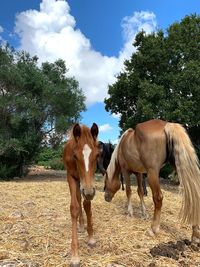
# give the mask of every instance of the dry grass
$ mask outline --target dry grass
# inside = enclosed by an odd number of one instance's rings
[[[70,255],[71,229],[71,223],[69,211],[70,196],[67,183],[65,177],[65,172],[57,172],[41,170],[31,170],[29,175],[26,179],[0,183],[0,266],[19,266],[23,267],[52,266],[56,267],[69,265]],[[181,199],[176,186],[168,185],[162,185],[164,197],[161,220],[162,219],[160,235],[152,238],[146,233],[150,226],[150,220],[143,220],[140,213],[139,202],[135,186],[132,187],[133,191],[134,216],[132,219],[127,215],[125,206],[126,202],[125,192],[121,191],[118,192],[111,203],[106,203],[102,192],[103,184],[101,179],[96,182],[97,189],[97,193],[93,202],[93,214],[95,234],[97,244],[95,248],[91,249],[86,245],[87,236],[86,232],[79,234],[81,267],[104,267],[111,263],[120,264],[127,267],[134,266],[157,266],[161,267],[186,266],[200,266],[200,257],[199,252],[193,251],[189,246],[184,253],[186,255],[177,261],[166,257],[159,257],[153,258],[150,253],[151,248],[161,243],[186,239],[190,239],[192,229],[188,226],[180,224],[177,217],[181,204]],[[151,219],[153,207],[150,190],[145,200],[146,205]]]

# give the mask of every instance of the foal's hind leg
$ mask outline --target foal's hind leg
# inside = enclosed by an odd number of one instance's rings
[[[154,203],[154,211],[153,220],[152,222],[150,234],[157,234],[159,233],[160,225],[160,217],[162,204],[163,196],[160,188],[159,179],[159,174],[156,170],[152,169],[149,169],[147,173],[148,180],[150,187],[152,191],[152,195]]]
[[[144,176],[140,173],[136,173],[136,177],[138,186],[137,190],[139,198],[140,198],[140,202],[142,214],[142,215],[146,220],[148,217],[148,212],[147,214],[146,209],[144,201],[144,190],[142,181],[143,177]]]

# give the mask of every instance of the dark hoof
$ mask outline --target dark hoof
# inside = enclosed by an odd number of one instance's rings
[[[95,240],[91,240],[91,241],[87,243],[90,248],[92,248],[96,247],[96,241]]]
[[[74,263],[76,264],[70,263],[70,265],[68,266],[73,267],[80,267],[80,263]]]

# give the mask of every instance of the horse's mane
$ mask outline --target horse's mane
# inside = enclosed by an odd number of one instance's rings
[[[118,154],[119,148],[122,138],[126,135],[129,130],[129,129],[125,131],[120,138],[118,143],[113,152],[111,158],[109,166],[108,164],[107,173],[108,179],[111,180],[115,172],[116,168],[116,167],[118,164]]]

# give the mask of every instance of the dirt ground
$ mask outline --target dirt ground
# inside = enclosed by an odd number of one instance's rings
[[[181,204],[181,197],[177,186],[168,184],[162,184],[162,189],[164,196],[161,220],[161,230],[159,235],[151,238],[148,234],[148,230],[150,226],[153,209],[150,189],[148,187],[148,196],[144,198],[150,218],[147,220],[142,219],[139,206],[139,199],[136,192],[136,186],[132,185],[133,195],[132,200],[134,207],[134,217],[127,216],[126,198],[125,192],[120,190],[115,196],[111,203],[104,202],[103,183],[101,175],[98,175],[96,181],[97,193],[92,203],[93,209],[93,216],[95,235],[97,242],[96,247],[91,249],[87,245],[87,232],[79,234],[81,267],[98,267],[117,266],[126,267],[137,266],[141,267],[145,266],[154,267],[180,266],[187,267],[200,266],[200,256],[199,247],[190,244],[191,231],[191,227],[180,223],[178,218],[178,214]],[[69,210],[70,196],[65,171],[57,171],[45,170],[42,168],[36,167],[31,169],[27,178],[6,182],[0,182],[0,266],[9,267],[37,267],[41,266],[48,267],[52,266],[56,267],[65,266],[69,266],[70,254],[71,230],[71,222]]]

